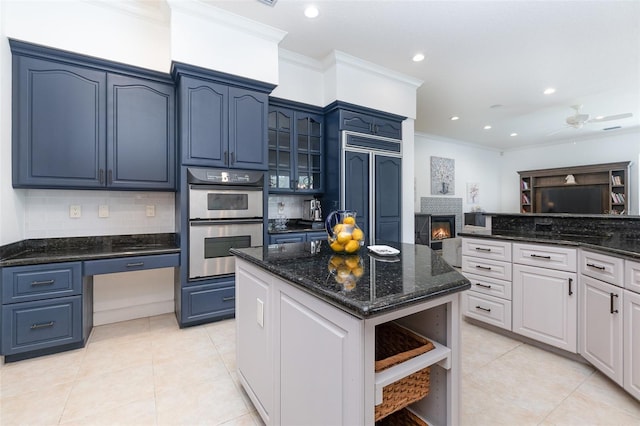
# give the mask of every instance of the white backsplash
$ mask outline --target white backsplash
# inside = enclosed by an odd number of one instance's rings
[[[25,210],[25,238],[39,238],[134,234],[157,233],[175,233],[175,211],[174,202],[175,194],[171,192],[107,191],[87,190],[30,190],[24,190]],[[69,218],[70,205],[80,205],[82,215],[78,218]],[[108,206],[108,217],[99,217],[99,206]],[[147,217],[147,206],[154,206],[155,216]]]
[[[302,218],[304,200],[312,199],[313,197],[309,195],[269,195],[268,206],[268,219],[275,219],[280,217],[284,217],[288,219],[298,219]]]

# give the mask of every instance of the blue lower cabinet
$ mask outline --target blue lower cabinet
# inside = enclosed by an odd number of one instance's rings
[[[235,314],[235,279],[233,278],[221,281],[211,282],[205,284],[191,285],[182,287],[181,292],[181,326],[192,325],[215,320],[233,317]]]
[[[2,355],[8,355],[39,350],[74,343],[82,342],[82,296],[71,296],[47,300],[19,303],[2,306]]]
[[[326,231],[321,231],[323,232],[311,232],[307,233],[307,241],[311,242],[312,241],[326,241],[327,239],[327,235]]]
[[[283,233],[281,234],[271,234],[269,237],[269,244],[280,244],[289,243],[306,242],[306,233]]]

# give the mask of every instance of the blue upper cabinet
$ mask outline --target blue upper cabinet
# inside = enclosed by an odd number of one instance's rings
[[[179,129],[182,165],[189,165],[243,169],[268,170],[267,131],[268,95],[275,86],[265,83],[233,76],[182,63],[172,63],[172,75],[178,83],[179,111]]]
[[[366,108],[340,101],[337,101],[325,107],[325,111],[338,110],[339,118],[339,130],[353,131],[358,133],[394,139],[402,139],[402,121],[406,118],[392,114]]]
[[[320,108],[281,99],[270,98],[268,132],[269,178],[269,192],[292,193],[321,193],[324,189],[324,118]]]
[[[169,77],[163,74],[35,45],[10,40],[13,56],[13,187],[101,189],[175,190],[175,170],[174,87]]]

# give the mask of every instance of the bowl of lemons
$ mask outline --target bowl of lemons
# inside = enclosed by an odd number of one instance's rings
[[[330,213],[327,217],[325,225],[328,236],[329,245],[333,252],[344,254],[355,254],[364,244],[365,236],[363,231],[356,225],[356,212],[347,210],[338,210]]]

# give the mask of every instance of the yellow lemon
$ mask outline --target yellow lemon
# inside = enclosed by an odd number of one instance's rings
[[[351,272],[356,278],[360,278],[363,274],[364,271],[362,267],[358,266],[358,267],[353,268]]]
[[[343,221],[344,224],[353,225],[355,224],[355,218],[348,216]]]
[[[351,241],[352,238],[350,233],[343,231],[337,235],[337,242],[340,244],[347,244],[347,242]]]
[[[330,260],[330,264],[331,264],[336,267],[343,263],[344,259],[343,260],[342,256],[331,256]]]
[[[327,267],[327,268],[330,273],[334,273],[336,271],[336,267],[331,263],[329,263]]]
[[[359,263],[359,256],[350,256],[345,259],[345,264],[351,269],[353,269],[357,267]]]
[[[336,224],[333,229],[333,233],[336,234],[340,233],[342,231],[343,225],[341,224]]]
[[[358,241],[354,240],[351,240],[347,242],[344,248],[345,251],[349,253],[351,253],[355,252],[359,249],[360,245]]]
[[[364,238],[364,234],[363,231],[358,228],[354,228],[352,232],[352,239],[359,241],[363,239]]]
[[[339,243],[338,241],[334,241],[334,242],[330,244],[331,249],[336,252],[340,252],[344,251],[344,245]]]

